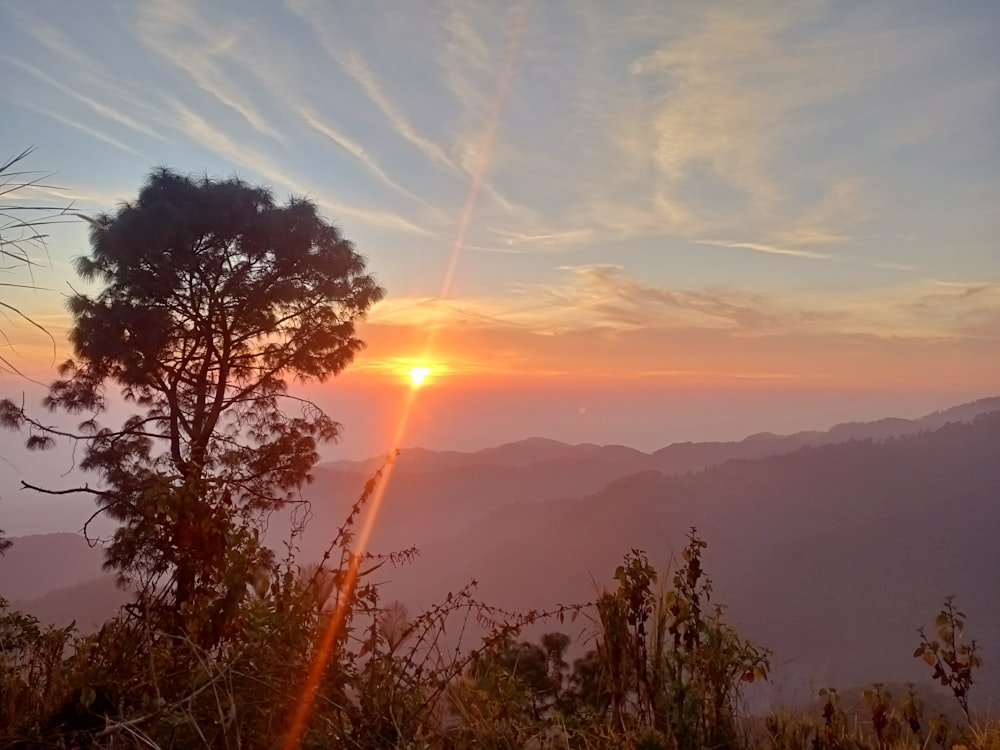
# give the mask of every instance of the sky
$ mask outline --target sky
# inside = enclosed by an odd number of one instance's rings
[[[337,380],[303,389],[344,424],[343,439],[330,456],[360,458],[389,450],[410,392],[405,370],[416,363],[431,370],[415,399],[402,444],[469,450],[534,435],[654,449],[675,440],[732,439],[760,430],[789,431],[888,415],[912,416],[1000,391],[1000,47],[1000,5],[990,0],[773,3],[560,0],[381,2],[305,0],[97,0],[87,3],[37,0],[0,5],[0,158],[36,147],[23,164],[44,183],[1,198],[9,205],[48,205],[96,216],[133,197],[155,167],[267,185],[279,200],[307,196],[354,244],[388,294],[358,330],[369,346]],[[1,279],[1,297],[50,331],[52,340],[12,313],[2,320],[4,356],[27,376],[46,383],[54,377],[53,364],[67,357],[65,296],[80,286],[71,261],[88,250],[85,221],[54,225],[31,270],[7,262]],[[4,395],[40,396],[33,383],[9,371],[0,375]],[[33,463],[8,451],[5,457],[20,472]]]

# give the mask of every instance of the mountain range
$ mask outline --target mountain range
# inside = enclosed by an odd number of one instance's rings
[[[774,650],[776,700],[802,702],[824,685],[853,685],[875,680],[928,681],[926,666],[912,658],[918,625],[930,628],[945,596],[953,595],[969,617],[969,635],[980,638],[985,654],[979,696],[1000,696],[1000,660],[991,658],[1000,628],[1000,544],[1000,399],[992,397],[913,420],[889,419],[785,436],[758,434],[738,442],[673,444],[650,454],[622,446],[572,445],[536,438],[472,453],[405,450],[395,460],[370,549],[388,551],[416,545],[422,555],[408,567],[379,570],[386,598],[402,600],[413,612],[476,579],[478,598],[507,609],[522,610],[590,600],[605,586],[626,551],[643,548],[665,579],[690,527],[708,542],[704,565],[715,583],[715,601],[726,604],[728,618],[744,635]],[[63,624],[73,618],[85,628],[99,622],[125,599],[108,578],[100,579],[100,555],[75,534],[19,538],[0,564],[0,594],[44,620]],[[379,460],[317,465],[314,482],[302,494],[313,502],[307,531],[297,542],[302,561],[317,558]],[[290,521],[287,515],[271,519],[275,540]],[[565,629],[585,642],[585,621]]]

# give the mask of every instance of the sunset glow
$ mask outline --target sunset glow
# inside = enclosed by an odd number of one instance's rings
[[[425,13],[373,10],[363,33],[345,34],[358,20],[350,9],[296,1],[248,17],[240,34],[264,50],[232,40],[209,53],[199,45],[200,29],[220,27],[226,13],[209,6],[157,12],[142,4],[117,16],[114,37],[95,12],[0,11],[5,28],[23,30],[7,82],[6,142],[39,144],[28,166],[52,177],[14,200],[64,206],[91,217],[131,197],[137,177],[157,163],[272,186],[276,197],[307,196],[356,243],[388,294],[358,330],[367,347],[346,372],[385,386],[413,385],[408,368],[430,366],[434,383],[444,377],[521,387],[554,374],[576,382],[658,378],[674,384],[678,373],[704,373],[703,384],[778,377],[796,385],[885,391],[986,393],[1000,377],[994,346],[1000,319],[1000,280],[996,249],[996,101],[997,66],[987,20],[951,15],[932,3],[914,17],[908,36],[895,34],[895,16],[858,4],[749,9],[733,4],[620,8],[511,3],[501,21],[482,3],[436,6]],[[61,291],[71,282],[71,260],[88,244],[85,220],[50,225],[46,251],[33,259],[32,274],[5,288],[4,300],[52,332],[60,352],[29,323],[14,316],[2,326],[16,368],[44,383],[68,351]],[[865,120],[864,138],[841,138],[853,130],[850,112]],[[121,38],[130,41],[119,57],[105,54]],[[107,167],[97,171],[78,154],[93,154]],[[326,72],[323,88],[311,82],[317,66]],[[281,74],[261,60],[285,60]]]

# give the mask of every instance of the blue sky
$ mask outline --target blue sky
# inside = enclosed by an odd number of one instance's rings
[[[354,370],[392,374],[400,362],[420,355],[425,330],[438,330],[432,360],[440,373],[518,384],[557,376],[610,389],[633,381],[715,385],[757,379],[815,388],[986,396],[1000,380],[1000,54],[996,45],[1000,8],[995,2],[603,2],[580,0],[401,2],[102,0],[7,2],[0,8],[2,141],[8,155],[36,145],[28,167],[47,173],[55,189],[22,191],[17,198],[98,213],[132,197],[154,166],[265,183],[279,196],[307,195],[354,241],[389,294],[362,331],[371,345]],[[61,336],[71,258],[87,250],[83,222],[56,227],[34,278],[43,291],[2,293]],[[51,345],[14,319],[4,328],[25,363]]]

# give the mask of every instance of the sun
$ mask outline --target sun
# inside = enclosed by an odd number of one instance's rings
[[[408,372],[411,382],[414,387],[419,387],[423,385],[427,376],[432,372],[430,367],[413,367],[409,368]]]

